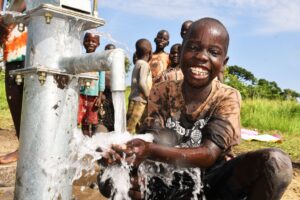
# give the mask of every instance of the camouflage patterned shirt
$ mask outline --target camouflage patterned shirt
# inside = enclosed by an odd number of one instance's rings
[[[175,138],[175,146],[186,147],[195,147],[200,146],[204,138],[212,141],[221,148],[223,152],[222,157],[228,154],[230,154],[232,146],[238,144],[240,140],[240,115],[241,97],[239,91],[221,83],[217,80],[213,80],[211,92],[205,101],[196,109],[189,113],[188,113],[182,93],[182,86],[183,80],[179,81],[165,81],[154,86],[151,91],[148,102],[148,114],[143,125],[143,132],[153,132],[162,128],[167,128],[172,130],[172,137]]]

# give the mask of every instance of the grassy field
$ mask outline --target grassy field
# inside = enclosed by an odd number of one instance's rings
[[[242,121],[242,125],[245,127],[254,128],[260,130],[279,130],[282,132],[291,134],[296,133],[300,133],[300,104],[296,102],[292,101],[273,101],[260,99],[254,100],[244,100],[242,106],[242,111],[241,115]]]
[[[259,133],[272,134],[279,134],[283,139],[282,143],[270,143],[254,141],[242,141],[241,145],[235,147],[236,152],[241,152],[258,149],[258,148],[275,147],[282,149],[288,153],[292,158],[294,162],[300,162],[300,152],[299,148],[300,140],[300,104],[296,102],[289,101],[265,100],[260,99],[252,100],[248,99],[243,101],[242,105],[242,109],[241,116],[242,126],[249,129],[256,129]]]
[[[235,152],[239,153],[251,150],[268,147],[275,147],[280,148],[287,152],[292,158],[294,162],[300,162],[300,152],[299,148],[300,140],[300,104],[295,102],[285,101],[274,101],[257,99],[259,100],[244,100],[242,106],[241,118],[242,120],[242,126],[245,128],[258,130],[260,133],[277,134],[281,135],[283,139],[283,143],[271,143],[252,141],[242,141],[240,145],[234,148]],[[2,71],[0,74],[0,128],[5,129],[10,129],[13,127],[5,96],[4,81],[4,75]],[[128,88],[126,92],[126,97],[128,97],[130,89]]]

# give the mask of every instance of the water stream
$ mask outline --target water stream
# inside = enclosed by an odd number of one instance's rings
[[[112,96],[115,113],[114,118],[114,124],[115,132],[118,133],[124,133],[126,130],[126,113],[125,96],[125,92],[123,91],[114,91],[116,92],[112,92]]]
[[[67,179],[67,183],[71,185],[76,180],[80,178],[85,172],[85,175],[93,175],[95,172],[96,161],[100,159],[105,151],[109,150],[112,144],[123,144],[134,138],[139,138],[151,142],[153,139],[152,135],[148,134],[142,135],[132,135],[126,131],[126,113],[124,92],[113,92],[113,100],[115,112],[115,131],[108,133],[96,133],[93,137],[83,136],[81,129],[77,128],[74,131],[73,136],[69,144],[71,150],[68,159],[64,160],[54,157],[50,157],[46,160],[41,161],[40,163],[44,170],[44,174],[50,177],[51,183],[51,191],[53,199],[59,198],[59,195],[64,192],[64,188],[58,186],[57,182],[64,181]],[[111,179],[116,189],[114,199],[117,200],[130,199],[128,196],[128,191],[130,187],[129,176],[130,167],[125,162],[120,165],[115,165],[105,168],[101,179]],[[97,152],[100,147],[103,152]]]

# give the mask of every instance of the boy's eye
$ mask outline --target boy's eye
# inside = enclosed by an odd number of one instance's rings
[[[189,44],[188,46],[188,50],[189,49],[193,51],[197,51],[198,47],[196,44]]]
[[[209,52],[211,55],[216,56],[220,55],[220,50],[216,49],[210,49]]]

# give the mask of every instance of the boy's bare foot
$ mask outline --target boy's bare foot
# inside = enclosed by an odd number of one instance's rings
[[[0,164],[6,164],[14,162],[16,162],[18,158],[18,150],[15,151],[2,156],[0,156]]]

